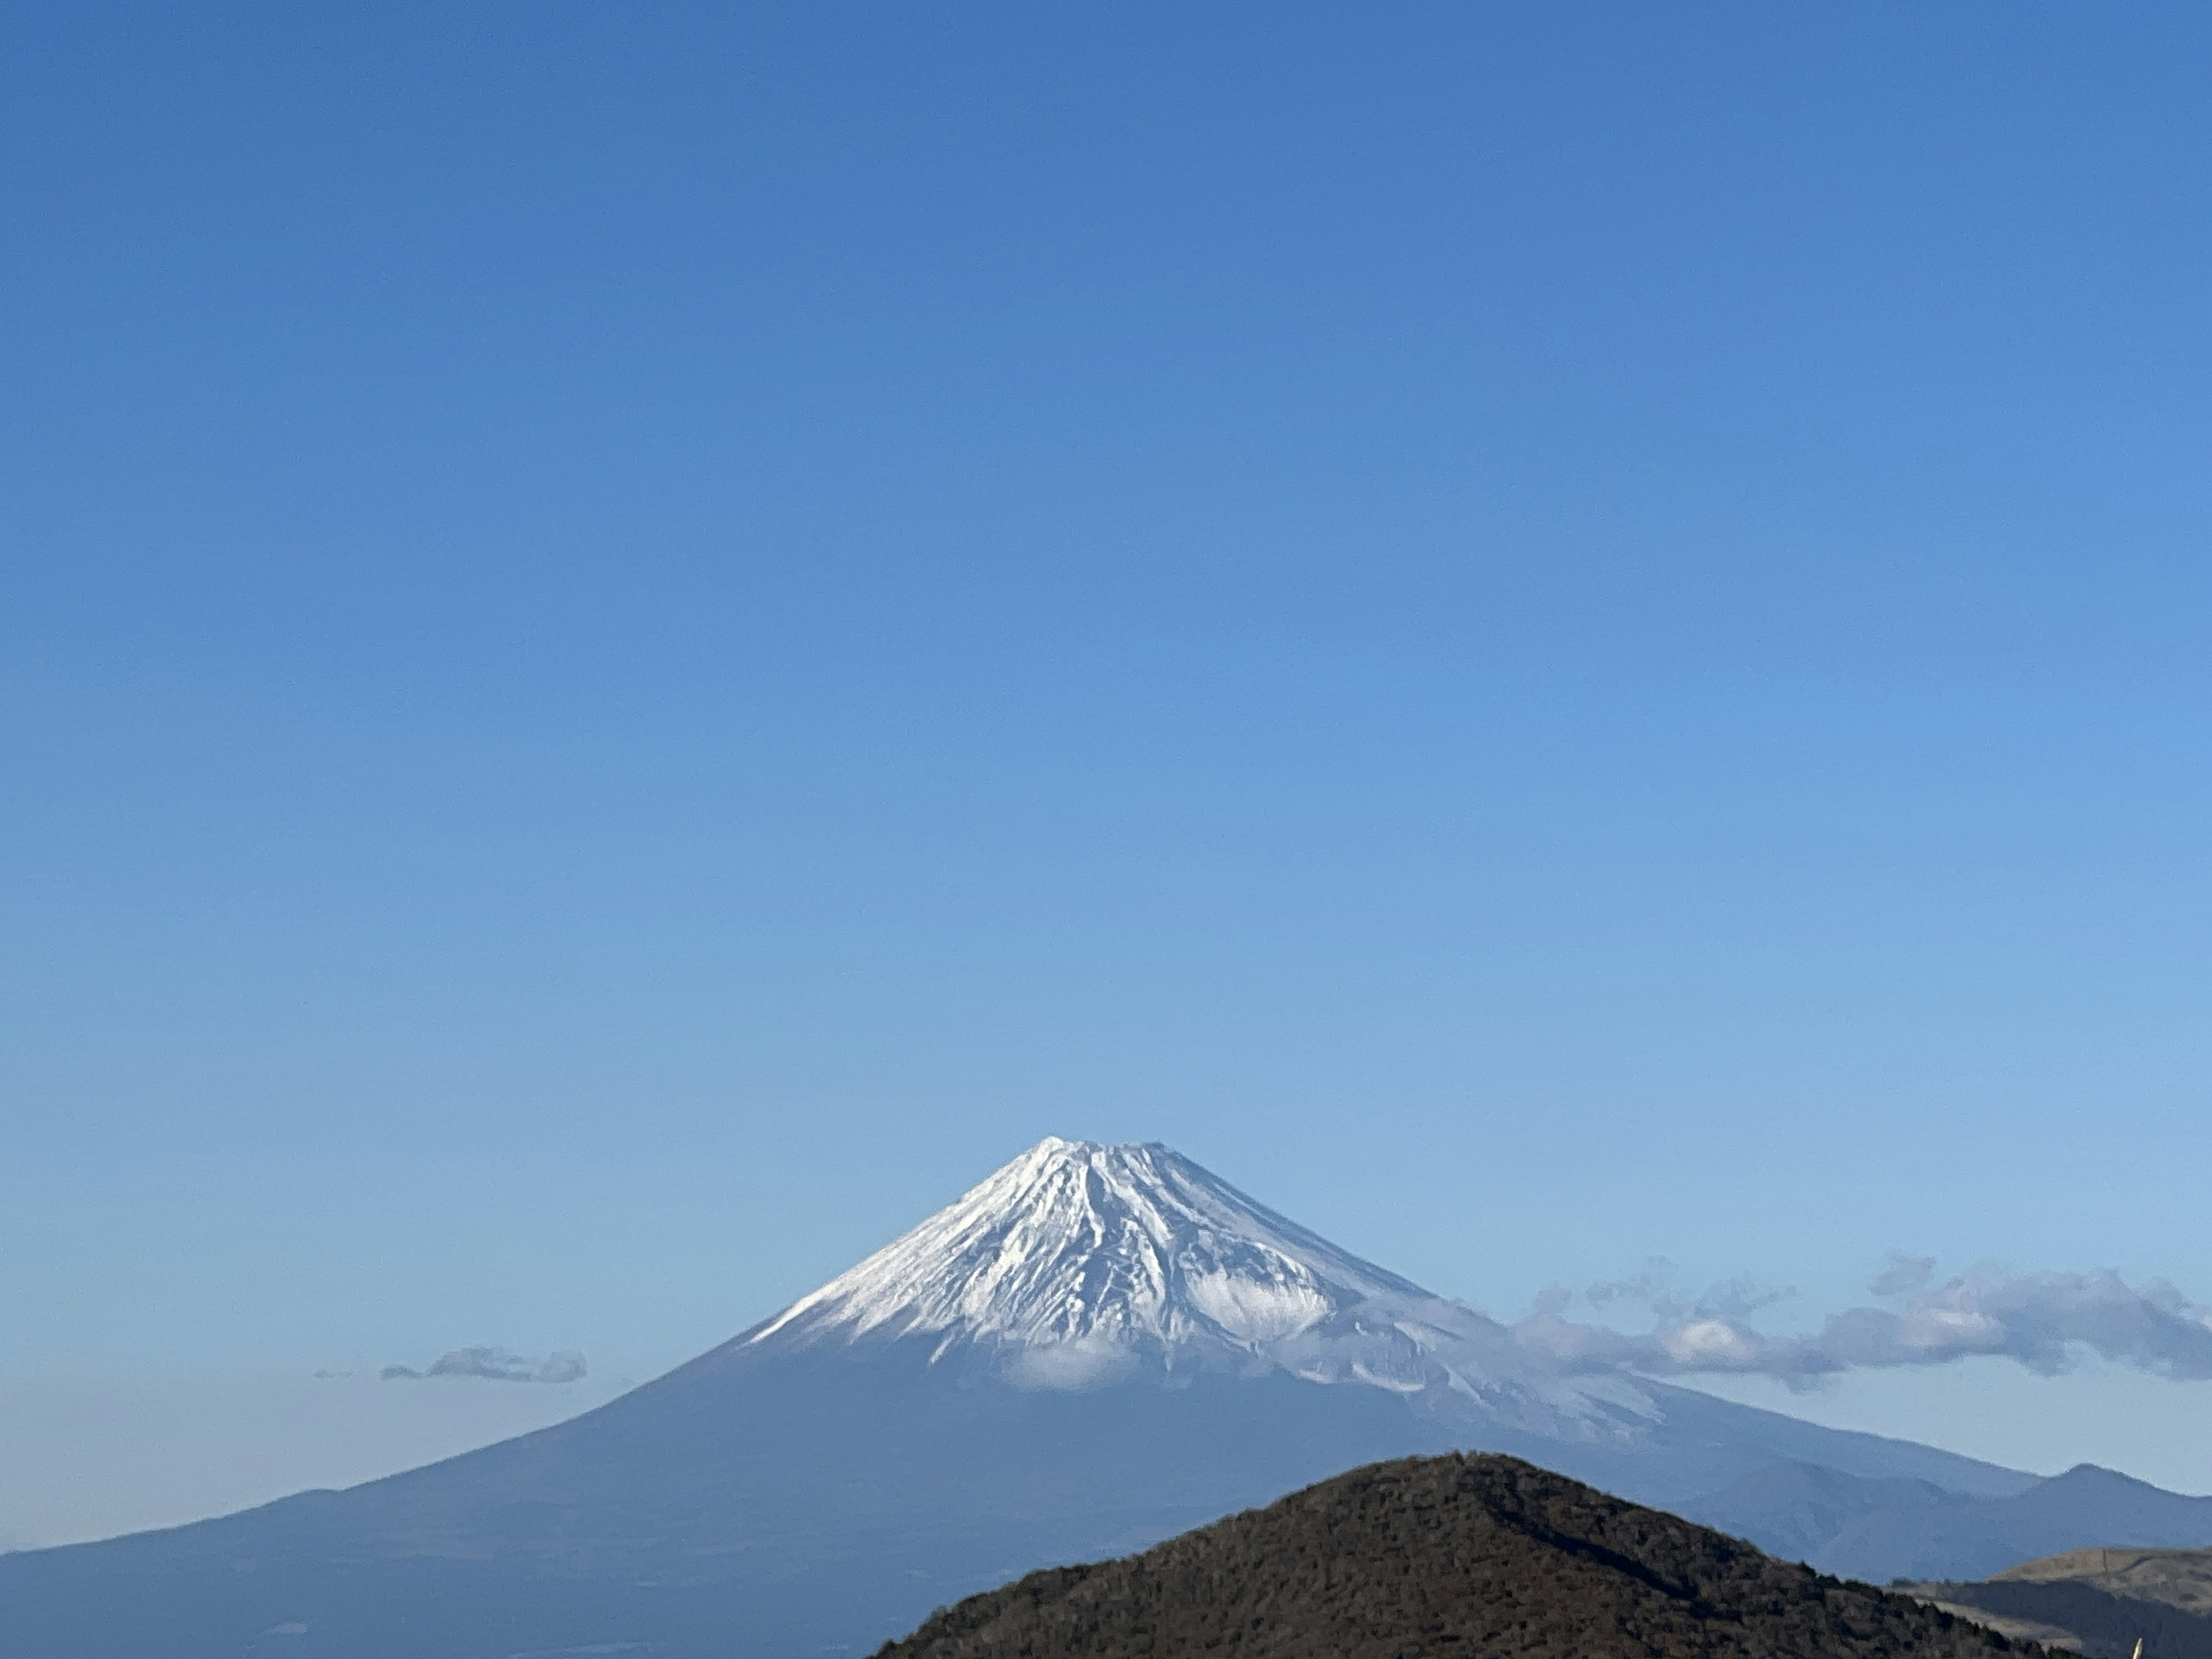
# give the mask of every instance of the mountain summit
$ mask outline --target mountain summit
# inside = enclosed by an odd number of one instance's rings
[[[1048,1137],[902,1237],[789,1308],[752,1339],[928,1335],[942,1346],[1101,1345],[1157,1357],[1170,1366],[1192,1353],[1245,1352],[1304,1333],[1364,1305],[1376,1310],[1435,1301],[1416,1285],[1350,1255],[1269,1210],[1170,1148],[1156,1143],[1110,1146]]]
[[[1674,1507],[1712,1493],[1771,1509],[1761,1471],[1808,1465],[1849,1510],[1924,1482],[1928,1517],[2024,1491],[2033,1478],[1909,1443],[1835,1431],[1618,1370],[1580,1369],[1521,1346],[1503,1325],[1335,1247],[1167,1148],[1051,1139],[1042,1141],[884,1248],[762,1323],[599,1409],[549,1429],[341,1492],[315,1492],[176,1530],[0,1559],[0,1596],[15,1648],[82,1659],[259,1659],[279,1652],[307,1659],[506,1659],[519,1653],[650,1652],[664,1659],[733,1659],[874,1646],[943,1604],[1042,1565],[1125,1553],[1364,1463],[1452,1449],[1510,1453],[1640,1501]]]
[[[930,1364],[992,1369],[1018,1387],[1081,1389],[1150,1374],[1163,1379],[1202,1369],[1254,1375],[1277,1369],[1310,1382],[1366,1384],[1408,1395],[1455,1390],[1477,1409],[1536,1431],[1585,1437],[1629,1435],[1659,1414],[1646,1389],[1620,1373],[1576,1376],[1520,1348],[1499,1324],[1351,1254],[1267,1207],[1160,1143],[1116,1145],[1044,1139],[936,1214],[743,1339],[749,1345],[803,1348],[828,1343],[927,1342]]]

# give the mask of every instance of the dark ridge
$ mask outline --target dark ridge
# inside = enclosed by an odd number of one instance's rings
[[[2075,1580],[2016,1581],[2002,1579],[1976,1583],[1915,1585],[1912,1594],[2002,1617],[2060,1629],[2078,1639],[2087,1654],[2126,1659],[2138,1638],[2144,1643],[2145,1659],[2212,1659],[2212,1619],[2157,1601],[2117,1595]]]
[[[1650,1656],[1932,1659],[2043,1652],[1911,1600],[1768,1559],[1752,1546],[1505,1456],[1459,1455],[1382,1463],[1354,1471],[1120,1560],[1046,1571],[937,1612],[910,1637],[880,1649],[876,1659],[1122,1659],[1123,1656],[1237,1655],[1250,1659],[1415,1659],[1416,1656],[1507,1655],[1543,1659],[1645,1659]]]

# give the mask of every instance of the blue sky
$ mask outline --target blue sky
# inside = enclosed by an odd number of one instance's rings
[[[109,1530],[375,1471],[574,1406],[726,1336],[884,1240],[1044,1133],[1164,1139],[1356,1250],[1501,1314],[1664,1255],[1691,1284],[1744,1273],[1798,1289],[1779,1325],[1861,1299],[1891,1249],[2211,1286],[2206,857],[2212,137],[2201,94],[2212,22],[2194,9],[1580,7],[1066,11],[810,8],[27,9],[0,23],[0,1544]],[[2206,1384],[1966,1368],[1854,1380],[1794,1407],[2051,1468],[2086,1455],[2212,1490]],[[374,1369],[482,1342],[592,1356],[586,1384],[370,1386]]]

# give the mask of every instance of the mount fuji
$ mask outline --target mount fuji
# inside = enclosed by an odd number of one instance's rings
[[[602,1407],[551,1428],[343,1492],[309,1492],[249,1511],[161,1532],[0,1558],[0,1596],[15,1650],[94,1659],[334,1656],[334,1659],[513,1659],[631,1654],[661,1659],[866,1650],[914,1626],[932,1608],[1042,1564],[1124,1553],[1367,1462],[1457,1449],[1509,1452],[1642,1502],[1686,1510],[1771,1499],[1778,1471],[1815,1469],[1830,1506],[1857,1525],[1904,1490],[1922,1535],[1953,1505],[1988,1505],[2028,1492],[2035,1478],[1912,1443],[1828,1430],[1614,1370],[1580,1370],[1522,1345],[1499,1323],[1338,1249],[1165,1147],[1046,1139],[880,1251],[754,1328]]]

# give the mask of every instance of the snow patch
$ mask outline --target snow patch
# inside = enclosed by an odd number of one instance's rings
[[[1231,1335],[1249,1341],[1268,1341],[1295,1334],[1316,1324],[1334,1310],[1329,1299],[1310,1283],[1287,1278],[1271,1281],[1219,1271],[1184,1276],[1183,1293],[1195,1310]]]

